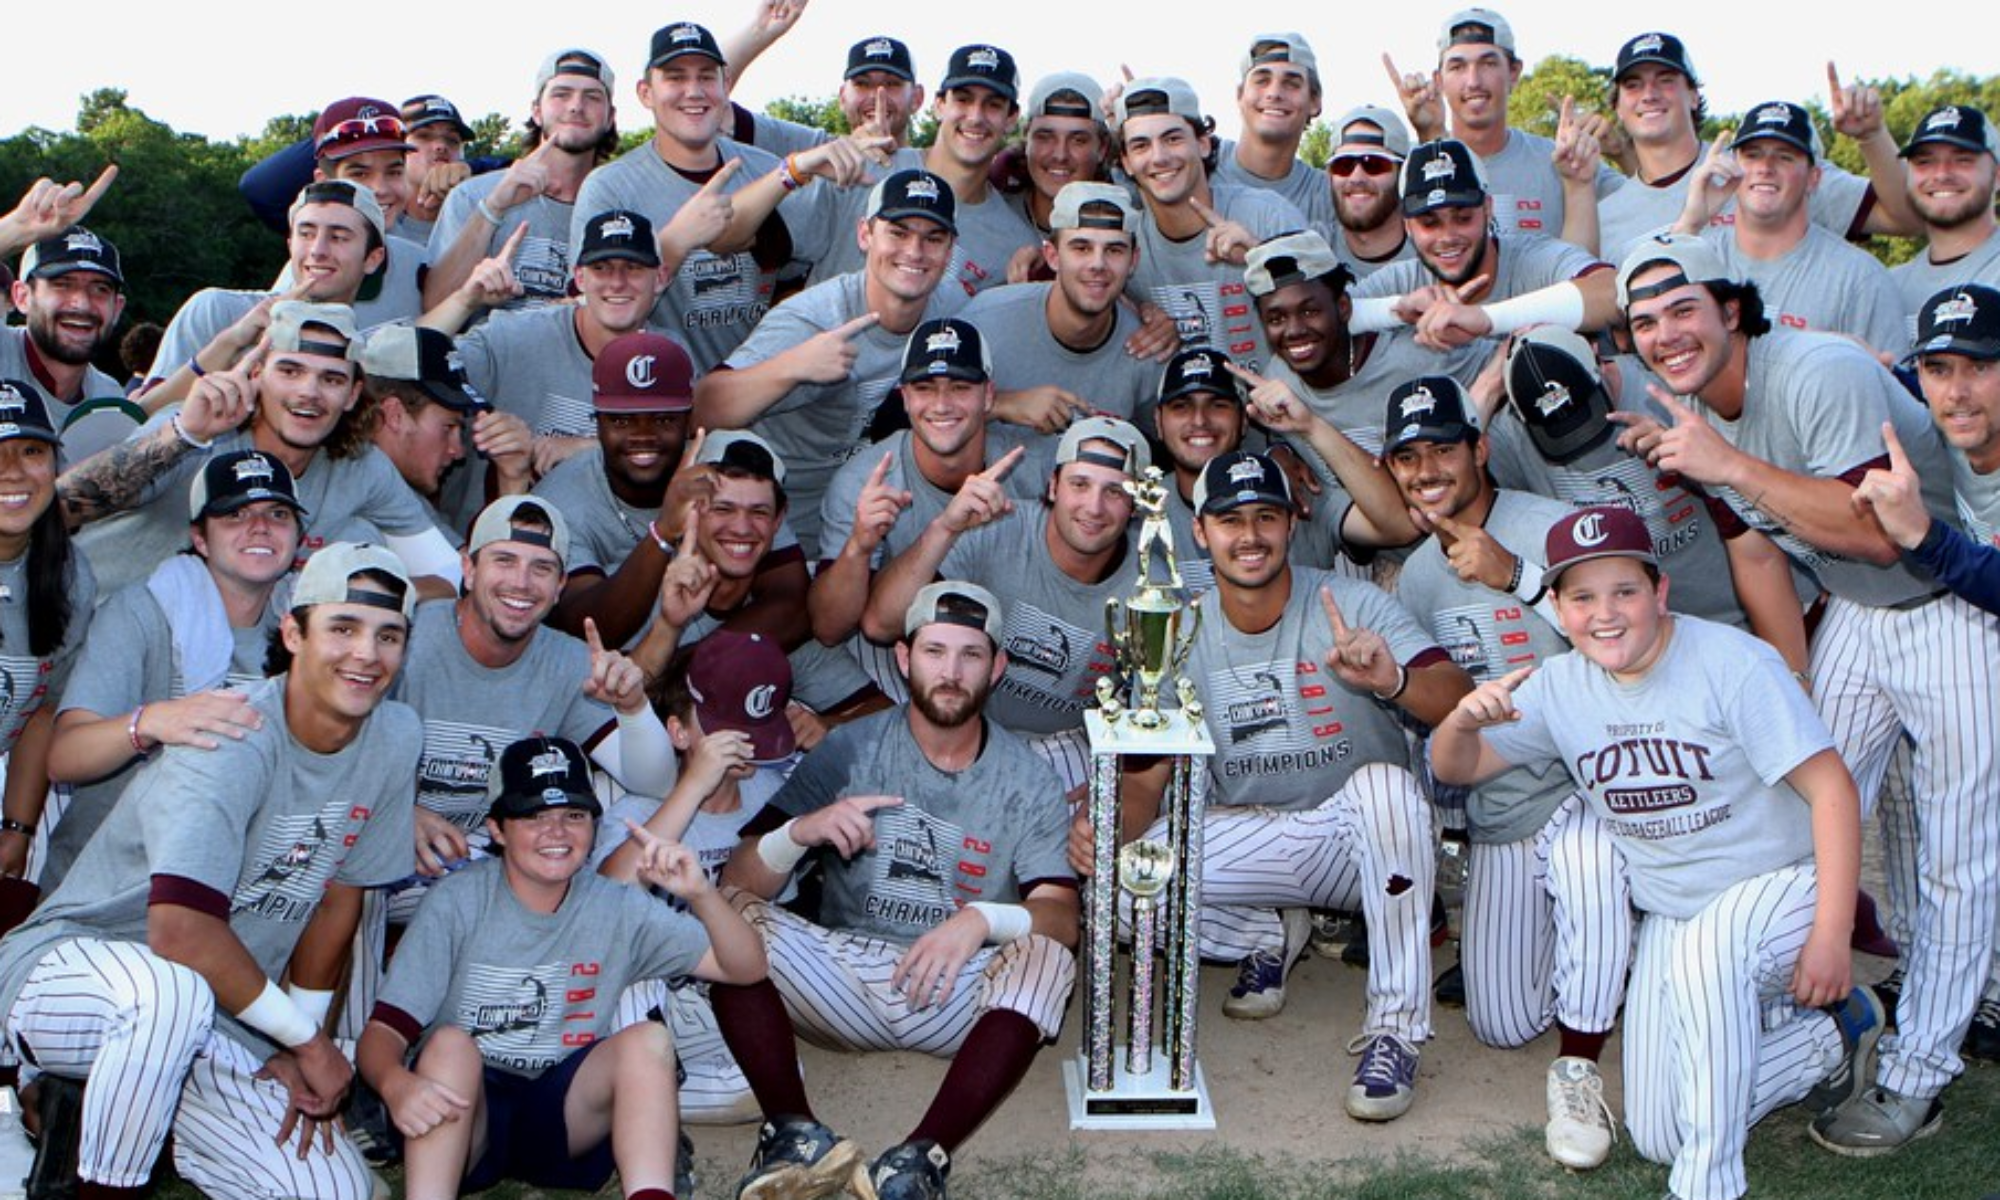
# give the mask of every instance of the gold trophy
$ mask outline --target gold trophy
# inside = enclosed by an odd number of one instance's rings
[[[1165,507],[1166,493],[1160,468],[1149,467],[1141,481],[1124,483],[1143,519],[1137,545],[1137,585],[1132,595],[1122,601],[1114,597],[1106,601],[1107,632],[1121,672],[1133,686],[1128,709],[1116,696],[1099,689],[1100,709],[1107,722],[1115,724],[1122,718],[1133,729],[1150,732],[1165,729],[1168,722],[1158,706],[1163,682],[1183,665],[1199,625],[1199,607],[1185,638],[1180,631],[1185,585],[1179,570]],[[1164,579],[1154,578],[1155,550],[1164,562]]]
[[[1154,962],[1156,901],[1174,875],[1176,865],[1174,849],[1162,842],[1143,839],[1127,843],[1118,854],[1119,885],[1131,896],[1132,953],[1129,998],[1126,1070],[1132,1076],[1144,1076],[1150,1072],[1153,1036]]]

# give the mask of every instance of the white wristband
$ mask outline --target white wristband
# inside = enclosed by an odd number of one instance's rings
[[[1521,573],[1520,581],[1512,590],[1513,595],[1530,605],[1536,604],[1544,594],[1542,581],[1545,570],[1544,566],[1524,558],[1519,558]]]
[[[789,875],[808,852],[808,848],[801,845],[791,838],[790,833],[796,818],[761,838],[757,844],[757,853],[766,866],[780,875]]]
[[[323,1027],[327,1015],[334,1000],[335,992],[331,990],[310,989],[292,983],[286,987],[286,995],[317,1028]]]
[[[504,222],[503,216],[491,207],[488,198],[482,197],[477,202],[475,207],[479,215],[497,227],[502,226]]]
[[[318,1027],[297,1004],[280,989],[276,983],[266,980],[264,989],[254,1001],[235,1016],[241,1023],[264,1034],[283,1047],[294,1048],[311,1041],[318,1035]]]
[[[1505,300],[1483,306],[1495,336],[1508,334],[1532,325],[1549,324],[1572,330],[1578,329],[1584,321],[1585,307],[1583,293],[1574,283],[1563,282]]]
[[[1032,915],[1023,905],[975,901],[967,904],[967,908],[977,911],[984,917],[990,927],[986,941],[990,944],[1004,944],[1028,936],[1032,931]]]
[[[1396,316],[1395,307],[1404,297],[1398,296],[1353,299],[1348,328],[1350,334],[1385,331],[1402,327],[1404,323]]]

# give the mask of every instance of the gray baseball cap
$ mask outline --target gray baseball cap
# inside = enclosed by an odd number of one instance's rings
[[[344,304],[324,304],[285,299],[272,306],[266,334],[271,351],[314,354],[359,362],[362,352],[351,308]],[[317,327],[330,330],[344,338],[344,344],[338,345],[312,336],[307,327]]]
[[[1133,116],[1171,114],[1199,123],[1204,117],[1197,95],[1191,85],[1182,79],[1174,77],[1145,77],[1128,83],[1115,102],[1114,127],[1121,128]]]
[[[295,222],[301,210],[312,203],[328,203],[346,205],[360,212],[377,234],[378,240],[387,242],[387,221],[378,199],[370,187],[343,179],[316,180],[301,190],[288,211],[288,226]]]
[[[1102,125],[1104,121],[1102,87],[1090,76],[1075,72],[1062,72],[1040,79],[1032,90],[1024,115],[1029,120],[1039,116],[1086,117]]]
[[[1279,235],[1251,248],[1246,255],[1243,274],[1245,288],[1253,298],[1267,296],[1284,287],[1329,275],[1343,275],[1342,285],[1351,275],[1322,235],[1313,230]]]
[[[608,94],[615,93],[615,75],[604,57],[591,50],[573,47],[556,51],[543,60],[536,73],[534,91],[538,98],[548,83],[559,76],[570,75],[599,80]]]
[[[526,494],[502,496],[487,506],[476,519],[466,549],[467,555],[476,555],[478,551],[495,543],[513,541],[550,548],[566,567],[569,556],[570,542],[567,523],[559,509],[542,498]],[[525,523],[547,525],[547,531],[520,527]]]
[[[1412,144],[1403,117],[1389,109],[1372,105],[1363,105],[1345,112],[1334,124],[1336,158],[1344,150],[1349,153],[1362,153],[1371,147],[1400,160],[1408,157]],[[1356,127],[1374,125],[1375,131]]]
[[[1053,200],[1049,226],[1052,231],[1086,228],[1116,229],[1133,234],[1137,228],[1139,213],[1127,189],[1114,184],[1091,181],[1078,181],[1064,185]]]
[[[906,637],[913,635],[923,626],[934,623],[954,624],[982,630],[996,646],[1000,644],[1003,625],[1003,612],[999,600],[988,590],[971,582],[946,580],[930,583],[920,590],[906,611],[904,625]]]
[[[1306,39],[1297,32],[1270,32],[1255,35],[1239,64],[1239,79],[1245,78],[1258,66],[1273,63],[1287,63],[1298,66],[1306,72],[1315,88],[1320,85],[1316,56]]]
[[[1511,56],[1518,50],[1515,37],[1509,22],[1494,10],[1478,7],[1456,11],[1441,24],[1437,45],[1440,56],[1455,45],[1470,44],[1490,44],[1501,48]]]
[[[1633,298],[1631,279],[1643,270],[1657,264],[1673,265],[1680,270],[1677,276],[1643,288],[1638,298],[1644,299],[1684,285],[1717,282],[1731,282],[1732,278],[1713,244],[1701,237],[1669,233],[1654,235],[1642,241],[1628,254],[1619,270],[1616,282],[1617,302],[1621,309],[1629,308]]]
[[[1151,465],[1150,449],[1143,434],[1128,422],[1112,417],[1088,417],[1071,424],[1060,440],[1055,459],[1056,468],[1079,461],[1107,466],[1123,471],[1132,478],[1139,478]],[[1115,457],[1086,447],[1089,442],[1110,442],[1121,447],[1123,454]]]
[[[291,602],[293,609],[331,603],[353,603],[399,611],[407,620],[413,616],[418,596],[404,564],[395,553],[378,545],[342,541],[331,543],[314,552],[299,573]],[[355,576],[370,573],[386,576],[397,585],[388,594],[372,583],[354,584]]]

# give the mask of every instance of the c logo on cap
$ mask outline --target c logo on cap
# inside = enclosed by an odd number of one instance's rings
[[[1587,548],[1602,543],[1608,535],[1603,523],[1603,518],[1598,514],[1592,513],[1581,517],[1574,526],[1573,537],[1578,546]]]
[[[640,389],[650,389],[655,383],[654,367],[657,356],[643,355],[634,358],[626,365],[625,376],[629,386]]]
[[[772,713],[776,690],[775,684],[765,684],[752,689],[747,695],[745,701],[745,712],[751,719],[760,720],[768,718]]]

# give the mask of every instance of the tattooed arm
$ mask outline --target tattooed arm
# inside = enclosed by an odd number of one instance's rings
[[[263,342],[228,371],[211,373],[198,380],[184,405],[166,423],[141,436],[103,450],[59,476],[56,489],[67,527],[73,532],[84,525],[137,506],[153,484],[187,454],[204,450],[215,438],[242,425],[256,397],[252,372],[262,363]]]

